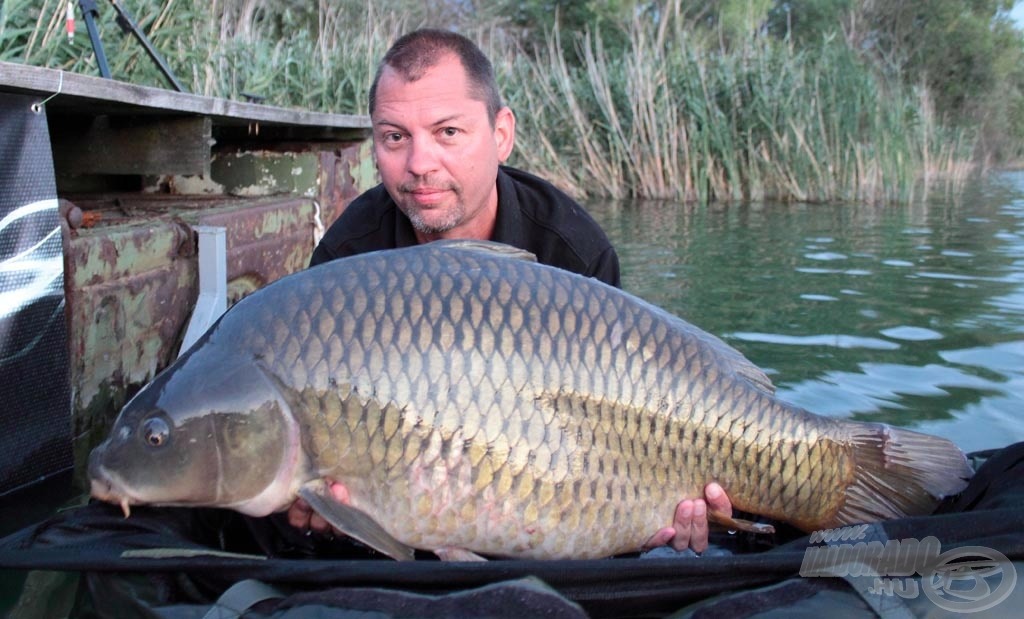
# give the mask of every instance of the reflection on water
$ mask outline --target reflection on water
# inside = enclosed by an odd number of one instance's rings
[[[940,199],[913,206],[804,205],[688,206],[667,203],[591,204],[590,208],[620,250],[625,288],[727,340],[769,373],[783,399],[824,415],[881,421],[913,427],[950,438],[967,451],[999,446],[1024,439],[1024,172],[1003,173],[973,187],[958,201]]]

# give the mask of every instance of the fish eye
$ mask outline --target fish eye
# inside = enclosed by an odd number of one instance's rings
[[[150,418],[143,423],[142,430],[142,435],[145,443],[153,447],[160,447],[168,440],[170,431],[168,424],[163,419],[157,418]]]

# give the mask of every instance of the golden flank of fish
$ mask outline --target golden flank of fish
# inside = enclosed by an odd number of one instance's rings
[[[455,241],[373,253],[331,262],[282,279],[239,302],[191,349],[125,406],[106,441],[91,454],[89,470],[94,496],[125,507],[137,504],[219,506],[258,516],[285,509],[300,495],[336,526],[396,559],[410,558],[414,547],[456,557],[483,555],[532,558],[593,558],[637,550],[654,531],[669,524],[677,500],[700,495],[706,482],[719,481],[738,508],[811,530],[930,512],[940,497],[960,491],[972,473],[962,453],[946,440],[898,428],[821,417],[777,400],[767,377],[738,352],[715,337],[631,295],[593,280],[527,260],[508,247],[487,243]],[[324,479],[337,479],[350,489],[351,506],[330,500]]]

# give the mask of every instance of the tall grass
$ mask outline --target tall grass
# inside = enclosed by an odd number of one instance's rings
[[[928,93],[884,82],[841,41],[822,42],[820,49],[799,51],[769,38],[752,37],[747,44],[724,52],[710,45],[685,23],[676,0],[667,2],[658,21],[637,19],[626,25],[625,48],[608,49],[600,33],[551,33],[546,44],[526,52],[500,20],[473,21],[473,16],[420,12],[408,17],[393,10],[401,1],[359,3],[319,0],[315,9],[300,0],[121,0],[192,93],[231,98],[255,93],[274,105],[365,114],[367,91],[377,61],[397,34],[427,23],[453,25],[479,42],[492,57],[504,95],[519,119],[515,163],[545,176],[578,196],[636,197],[694,201],[764,200],[889,202],[911,200],[926,194],[935,184],[954,192],[971,171],[972,136],[946,131],[932,114]],[[93,55],[83,25],[71,45],[63,33],[64,0],[3,0],[0,10],[0,59],[95,74]],[[120,34],[111,11],[100,2],[102,35],[115,78],[161,86],[163,79],[135,41]]]
[[[970,171],[971,139],[963,134],[951,135],[936,123],[925,94],[884,83],[845,46],[831,43],[811,52],[802,52],[766,39],[756,39],[740,50],[713,53],[682,28],[637,22],[632,25],[626,54],[609,54],[598,36],[588,35],[581,39],[581,66],[568,65],[556,32],[535,60],[511,53],[500,62],[507,84],[527,84],[531,87],[510,90],[529,112],[529,123],[522,127],[520,156],[530,168],[542,169],[579,193],[683,200],[720,201],[776,199],[803,201],[904,201],[927,191],[932,183],[960,185]]]
[[[119,0],[189,91],[197,94],[237,99],[245,93],[258,95],[271,104],[319,110],[364,113],[369,85],[376,63],[396,35],[407,29],[405,18],[393,12],[378,14],[375,2],[356,3],[321,0],[315,11],[293,9],[307,2],[280,0]],[[77,30],[73,43],[66,40],[64,14],[67,0],[4,0],[0,14],[0,59],[94,75],[99,75],[91,45],[81,14],[77,15]],[[100,17],[98,26],[113,78],[164,88],[168,85],[140,45],[117,27],[113,8],[99,0]],[[361,16],[357,23],[348,18],[351,12]]]

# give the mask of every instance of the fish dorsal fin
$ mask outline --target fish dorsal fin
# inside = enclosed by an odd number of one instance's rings
[[[776,389],[771,380],[763,370],[755,365],[738,351],[729,347],[729,349],[735,353],[735,356],[731,356],[733,367],[737,373],[745,378],[752,383],[754,387],[770,395],[774,394]]]
[[[775,387],[770,378],[765,374],[763,370],[755,366],[744,358],[747,363],[738,367],[738,372],[752,382],[757,388],[770,395],[775,394]]]
[[[429,244],[439,249],[454,249],[480,252],[495,257],[504,257],[523,260],[530,262],[537,262],[537,257],[532,252],[507,244],[491,241],[472,239],[455,239],[453,240],[443,240],[435,241]]]
[[[770,395],[775,394],[775,386],[764,370],[755,365],[753,361],[747,359],[739,351],[710,333],[708,335],[714,338],[717,343],[716,347],[720,356],[728,361],[737,374],[749,380],[758,388]]]
[[[746,379],[756,388],[770,395],[775,393],[775,386],[765,372],[744,356],[741,352],[714,335],[698,328],[679,318],[684,324],[686,329],[695,337],[710,348],[722,363],[740,376]]]

